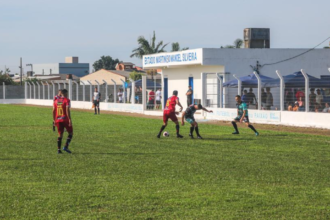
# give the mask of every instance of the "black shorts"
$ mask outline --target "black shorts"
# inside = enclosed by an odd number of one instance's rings
[[[156,100],[156,104],[158,104],[158,105],[162,103],[160,102],[162,101]]]
[[[249,119],[248,116],[245,116],[243,120],[244,123],[249,123]],[[240,121],[241,120],[241,116],[240,118],[239,116],[234,119],[236,121]]]
[[[99,107],[99,101],[95,100],[94,99],[93,103],[95,107]]]

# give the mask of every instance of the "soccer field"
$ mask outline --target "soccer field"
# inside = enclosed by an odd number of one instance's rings
[[[256,138],[250,129],[240,126],[240,136],[232,136],[232,127],[224,127],[208,124],[200,124],[200,131],[205,140],[188,139],[189,126],[181,127],[181,132],[186,138],[178,139],[174,136],[175,126],[171,122],[166,129],[170,134],[169,138],[156,139],[156,136],[162,123],[160,120],[108,114],[95,115],[91,112],[72,110],[74,134],[70,147],[73,153],[58,155],[56,143],[57,133],[52,132],[52,108],[0,105],[0,122],[1,148],[0,159],[0,218],[9,219],[202,219],[330,219],[330,137],[260,130],[260,136]]]

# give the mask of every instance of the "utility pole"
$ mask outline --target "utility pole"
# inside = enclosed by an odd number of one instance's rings
[[[20,81],[21,87],[23,85],[22,82],[22,58],[20,58],[20,67],[19,65],[20,71]]]

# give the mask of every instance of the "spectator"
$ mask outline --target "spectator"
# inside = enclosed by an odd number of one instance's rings
[[[273,97],[271,91],[270,93],[270,89],[268,86],[266,89],[267,94],[266,101],[266,110],[270,110],[271,108],[272,105],[273,107]]]
[[[262,88],[261,91],[261,99],[262,107],[266,107],[267,95],[267,93],[266,93],[264,88]]]
[[[316,100],[316,104],[318,107],[319,109],[322,105],[323,107],[323,95],[321,94],[321,90],[319,89],[317,89]]]
[[[294,104],[293,111],[298,111],[299,107],[298,101],[297,100]]]
[[[294,98],[293,93],[291,89],[288,89],[286,93],[285,100],[286,105],[289,106],[287,105],[292,105],[294,102]]]
[[[293,109],[292,105],[288,105],[288,111],[293,111]]]
[[[187,93],[186,91],[187,101],[187,106],[190,107],[188,106],[192,105],[193,99],[192,101],[193,92],[192,88],[189,84],[188,89]]]
[[[295,96],[296,96],[296,100],[299,101],[301,97],[304,101],[305,97],[305,93],[300,90],[302,89],[298,88],[298,90]]]
[[[153,90],[153,88],[149,93],[149,100],[148,104],[147,109],[153,109],[154,108],[155,98],[155,94]]]
[[[119,103],[123,103],[123,90],[121,89],[119,89],[119,91],[117,95],[118,97],[118,101]]]
[[[249,101],[248,103],[249,100],[248,99],[247,90],[245,90],[244,89],[243,94],[241,98],[242,102],[246,103],[247,105],[248,107],[249,105]]]
[[[304,102],[302,97],[300,97],[298,101],[299,107],[303,105],[303,101]]]
[[[156,92],[156,109],[159,109],[160,108],[162,95],[161,89],[157,89],[159,90]]]
[[[330,107],[328,103],[325,103],[325,107],[322,112],[325,113],[329,113],[330,111]]]
[[[251,87],[249,90],[249,93],[247,93],[248,99],[250,105],[255,105],[253,104],[257,105],[257,100],[255,94],[254,95],[253,90]]]
[[[139,89],[136,85],[135,87],[135,103],[139,103],[139,97],[138,92],[139,94]]]
[[[316,97],[315,90],[316,89],[312,88],[310,90],[311,93],[309,95],[309,101],[310,111],[314,111],[315,109],[316,101]]]
[[[142,103],[142,91],[143,91],[141,86],[139,86],[137,90],[137,93],[139,102],[137,103]]]
[[[298,111],[305,111],[305,102],[303,101],[301,101],[301,105],[299,107]]]

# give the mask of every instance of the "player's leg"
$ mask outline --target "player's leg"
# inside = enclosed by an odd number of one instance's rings
[[[63,150],[69,153],[71,153],[71,151],[69,149],[69,144],[70,144],[73,137],[73,127],[71,126],[69,126],[68,122],[65,126],[66,129],[68,133],[68,135],[65,146],[64,146]]]
[[[176,132],[177,138],[183,138],[182,134],[181,136],[180,133],[180,128],[178,120],[176,116],[175,112],[171,112],[169,116],[172,121],[176,124]]]
[[[167,114],[163,114],[163,124],[160,130],[158,136],[157,134],[157,138],[160,138],[161,134],[166,127],[167,125],[168,118],[169,118]]]
[[[94,110],[95,114],[94,112],[95,116],[97,113],[97,104],[96,100],[93,101],[94,106]]]
[[[236,121],[237,123],[240,119],[241,118],[237,117],[232,121],[232,124],[235,130],[236,131],[231,134],[239,134],[238,128],[237,125]]]
[[[199,129],[198,124],[195,120],[194,123],[195,124],[193,124],[195,128],[195,132],[196,132],[198,140],[199,139],[204,139],[200,136],[199,131]]]
[[[191,118],[186,118],[185,116],[185,120],[191,125],[190,130],[189,136],[193,139],[194,138],[193,133],[195,129],[195,126],[191,123],[193,123],[193,119]]]
[[[58,150],[58,154],[62,153],[61,151],[62,137],[63,139],[64,128],[63,124],[60,122],[56,123],[56,124],[58,132],[57,145]]]
[[[100,114],[100,105],[99,101],[97,102],[98,114]]]
[[[245,122],[248,127],[252,130],[254,131],[256,136],[259,136],[259,134],[257,130],[256,130],[252,124],[250,124],[248,118],[246,122]]]

